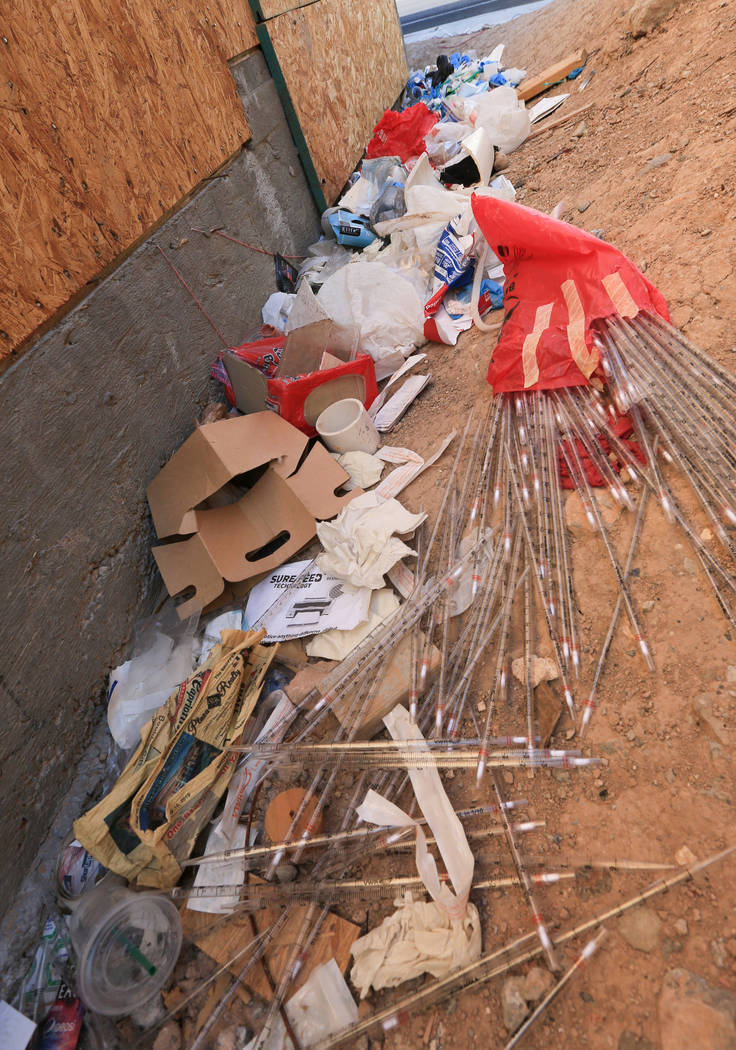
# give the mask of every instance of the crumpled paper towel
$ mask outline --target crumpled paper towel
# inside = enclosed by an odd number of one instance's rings
[[[350,476],[350,482],[343,486],[348,490],[357,487],[364,489],[370,488],[378,482],[385,466],[385,462],[378,456],[361,451],[355,451],[335,456],[336,460]]]
[[[354,943],[352,951],[355,961],[350,974],[351,981],[359,990],[361,999],[367,996],[371,988],[395,987],[406,980],[428,973],[440,979],[455,969],[468,965],[480,956],[481,946],[480,920],[476,907],[469,903],[463,920],[452,919],[437,902],[414,901],[410,892],[403,900],[396,900],[397,911]]]
[[[383,826],[404,827],[414,825],[416,830],[416,867],[433,901],[416,903],[409,893],[403,902],[397,900],[398,910],[354,944],[352,950],[355,961],[350,978],[364,998],[372,988],[391,987],[426,972],[438,978],[479,958],[481,948],[480,920],[476,907],[468,902],[474,865],[474,860],[462,825],[444,789],[436,765],[408,770],[417,801],[434,836],[453,888],[440,881],[435,860],[428,849],[423,827],[397,806],[371,789],[357,812],[363,821]],[[424,740],[404,707],[397,705],[383,720],[394,740]]]
[[[400,602],[392,588],[382,588],[372,592],[368,618],[351,630],[330,629],[318,635],[312,637],[306,646],[307,656],[333,660],[341,660],[370,633],[399,608]]]
[[[410,513],[396,499],[382,500],[376,493],[365,493],[355,498],[332,522],[317,523],[317,535],[325,551],[316,558],[319,568],[356,586],[377,589],[384,586],[384,575],[402,558],[417,555],[394,534],[411,534],[425,519],[427,515]]]

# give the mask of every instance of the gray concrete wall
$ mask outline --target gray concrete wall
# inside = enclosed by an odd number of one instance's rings
[[[11,904],[24,877],[50,882],[48,864],[34,870],[34,861],[104,712],[104,687],[107,670],[122,658],[136,620],[149,612],[160,583],[149,551],[152,538],[144,487],[191,430],[199,411],[215,390],[207,374],[221,343],[155,248],[157,243],[171,256],[231,344],[241,343],[260,322],[260,306],[275,288],[272,260],[217,237],[204,237],[191,229],[219,227],[242,240],[289,254],[298,254],[320,234],[317,215],[278,98],[259,50],[239,62],[233,71],[253,133],[253,140],[225,172],[209,181],[197,195],[0,378],[0,436],[5,492],[0,508],[0,572],[4,599],[0,608],[0,811],[4,833],[0,861],[0,915]]]

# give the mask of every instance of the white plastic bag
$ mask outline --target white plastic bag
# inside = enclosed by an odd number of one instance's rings
[[[372,356],[377,366],[377,379],[389,375],[414,348],[425,341],[423,333],[424,317],[423,302],[412,283],[379,262],[367,262],[360,260],[341,269],[326,281],[319,292],[318,301],[337,324],[357,327],[360,333],[359,350]]]
[[[530,118],[523,102],[519,100],[515,90],[509,86],[502,86],[468,99],[448,100],[448,105],[458,119],[472,123],[477,128],[483,126],[493,145],[506,154],[510,153],[525,141],[530,132]]]
[[[194,638],[198,621],[198,615],[185,622],[179,620],[174,603],[168,600],[159,614],[144,621],[137,629],[132,658],[111,671],[109,679],[107,719],[111,734],[118,745],[126,750],[138,744],[140,731],[156,709],[164,703],[179,684],[188,678],[194,667]]]

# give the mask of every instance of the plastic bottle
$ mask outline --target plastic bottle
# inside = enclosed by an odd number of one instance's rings
[[[385,221],[403,216],[407,210],[404,197],[404,185],[395,181],[386,186],[371,209],[370,216],[370,224],[375,227],[376,222]]]

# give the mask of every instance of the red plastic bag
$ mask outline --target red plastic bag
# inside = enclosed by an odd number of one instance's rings
[[[404,162],[421,155],[426,149],[424,138],[439,119],[437,114],[431,112],[424,103],[420,102],[399,113],[392,110],[386,110],[383,117],[373,130],[373,136],[366,152],[366,159],[387,156],[398,156]]]
[[[657,290],[620,251],[583,230],[522,205],[474,194],[472,198],[473,213],[489,245],[504,264],[505,278],[504,299],[505,319],[497,346],[493,354],[487,377],[495,393],[534,389],[549,389],[586,384],[599,365],[599,354],[593,343],[591,326],[594,320],[617,314],[630,317],[645,308],[669,320],[666,302]]]

